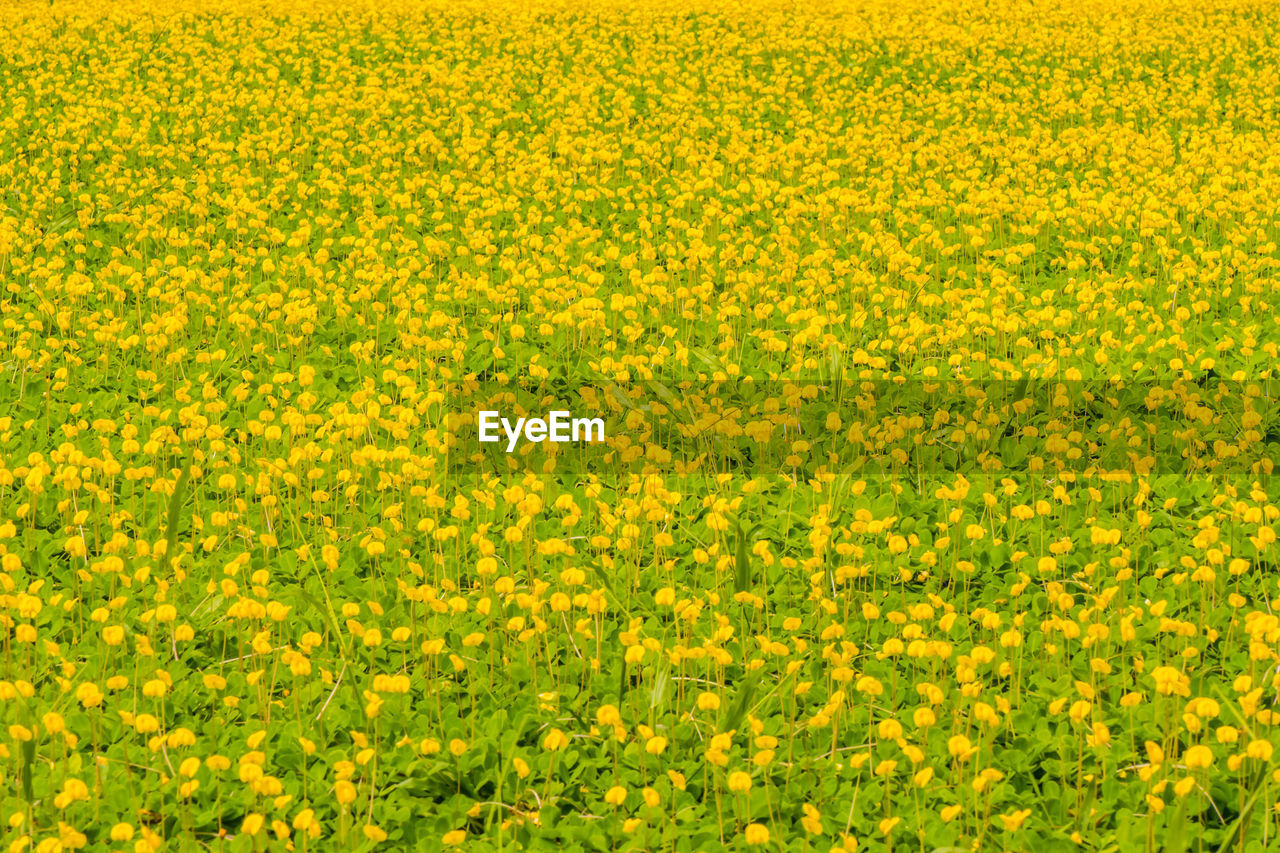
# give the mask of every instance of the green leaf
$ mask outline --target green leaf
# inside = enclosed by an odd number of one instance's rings
[[[671,682],[670,669],[670,663],[664,663],[660,669],[656,673],[653,686],[650,692],[649,703],[650,709],[657,709],[662,707],[669,686]]]
[[[1264,789],[1261,778],[1255,784],[1255,790],[1250,798],[1241,809],[1239,814],[1231,825],[1218,848],[1218,853],[1227,853],[1244,822],[1249,815],[1254,805]]]
[[[750,706],[757,685],[761,677],[759,672],[755,672],[746,678],[740,685],[733,704],[727,713],[724,722],[721,726],[721,731],[728,731],[738,729]]]
[[[1166,827],[1162,848],[1163,853],[1184,853],[1187,841],[1186,832],[1186,812],[1190,795],[1178,798],[1178,806]]]
[[[190,478],[191,468],[189,457],[184,457],[183,466],[170,499],[166,516],[166,540],[165,559],[168,563],[173,560],[178,532],[179,515]]]
[[[751,585],[750,554],[747,545],[747,537],[740,524],[735,522],[735,592],[743,592],[749,589]]]
[[[22,742],[20,750],[22,763],[21,770],[21,781],[23,796],[28,804],[32,803],[35,799],[33,791],[33,768],[36,751],[36,744],[33,738]]]

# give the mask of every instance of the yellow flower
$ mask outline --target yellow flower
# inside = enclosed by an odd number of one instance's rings
[[[974,750],[969,739],[962,735],[956,735],[949,738],[947,745],[948,752],[951,757],[957,760],[965,760]]]
[[[87,708],[100,706],[105,698],[97,686],[91,683],[86,683],[78,686],[75,692],[76,698],[83,706]]]
[[[1207,746],[1201,745],[1194,745],[1186,750],[1184,757],[1184,764],[1190,769],[1202,769],[1207,768],[1212,765],[1214,758],[1212,751]]]
[[[1246,747],[1246,754],[1249,758],[1256,759],[1263,761],[1269,761],[1273,753],[1273,744],[1266,740],[1256,739],[1251,741]]]
[[[996,815],[1005,830],[1009,832],[1016,832],[1024,823],[1031,813],[1031,809],[1022,809],[1007,813]]]
[[[877,727],[877,735],[883,739],[892,741],[902,737],[903,729],[900,723],[897,720],[889,719],[880,722]]]
[[[762,824],[758,823],[750,823],[745,827],[744,834],[745,843],[751,846],[761,846],[769,843],[770,839],[770,834],[768,828]]]
[[[1154,669],[1151,674],[1156,683],[1157,692],[1167,695],[1176,695],[1185,696],[1189,695],[1189,681],[1181,671],[1169,666],[1161,666]]]

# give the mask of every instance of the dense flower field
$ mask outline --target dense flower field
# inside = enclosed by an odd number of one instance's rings
[[[19,850],[578,850],[1261,851],[1280,836],[1280,637],[1275,460],[1280,454],[1280,9],[1267,2],[873,0],[859,3],[595,2],[51,2],[0,7],[0,845]],[[609,421],[604,447],[480,451],[465,428],[481,405],[545,410],[551,401]]]

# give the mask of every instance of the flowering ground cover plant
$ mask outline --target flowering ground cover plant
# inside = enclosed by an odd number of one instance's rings
[[[415,2],[55,2],[0,7],[0,842],[9,850],[787,850],[1264,851],[1280,835],[1280,590],[1277,567],[1280,123],[1280,11],[1268,2],[825,2]],[[602,421],[604,439],[580,443],[477,441],[480,411],[543,418],[555,410]]]

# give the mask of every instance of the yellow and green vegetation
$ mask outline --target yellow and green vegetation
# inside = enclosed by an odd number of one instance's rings
[[[1280,576],[1277,572],[1280,433],[1280,8],[1271,2],[1128,0],[814,2],[415,0],[41,0],[0,6],[0,845],[9,851],[536,850],[1264,851],[1280,837]],[[467,429],[479,406],[605,418],[605,445],[479,449]]]

